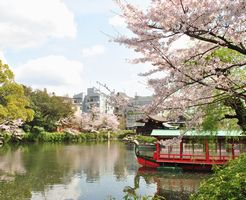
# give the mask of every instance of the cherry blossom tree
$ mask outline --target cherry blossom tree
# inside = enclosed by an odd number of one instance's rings
[[[169,117],[175,117],[185,113],[191,116],[189,122],[191,126],[201,125],[206,114],[207,105],[214,105],[227,108],[223,116],[220,120],[227,118],[231,119],[236,118],[242,130],[246,132],[246,40],[246,0],[152,0],[148,9],[141,9],[124,1],[117,1],[122,11],[121,17],[124,17],[128,29],[132,31],[133,36],[120,36],[114,39],[114,41],[123,44],[141,54],[142,56],[133,60],[133,63],[152,63],[153,69],[140,75],[149,77],[149,84],[154,88],[155,94],[155,99],[149,111],[152,112],[169,111]],[[154,74],[161,74],[163,78],[150,78]],[[184,47],[179,46],[184,40],[188,44]]]
[[[18,120],[11,120],[3,122],[0,125],[0,146],[4,141],[4,139],[2,133],[8,134],[11,138],[17,141],[22,139],[24,135],[24,131],[20,128],[22,126],[23,122],[21,119],[16,119]]]
[[[92,107],[89,113],[86,113],[82,114],[81,121],[81,127],[83,131],[94,132],[107,131],[105,132],[111,131],[115,131],[118,129],[119,123],[118,119],[117,118],[114,114],[102,113],[100,111],[97,107]]]
[[[106,131],[106,132],[110,131],[114,131],[118,130],[119,124],[119,122],[117,118],[114,114],[101,113],[99,109],[96,107],[92,107],[89,113],[84,113],[80,116],[78,115],[60,120],[58,124],[59,130],[66,131],[76,134],[79,134],[79,132],[93,132],[97,133],[101,131]]]

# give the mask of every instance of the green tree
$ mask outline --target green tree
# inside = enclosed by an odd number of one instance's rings
[[[223,91],[219,92],[217,89],[214,93],[214,98],[213,102],[208,104],[204,106],[205,116],[203,120],[203,128],[206,130],[210,130],[215,131],[220,128],[225,128],[234,129],[240,127],[246,134],[246,109],[245,105],[246,99],[244,95],[246,94],[245,85],[240,83],[243,83],[246,79],[246,68],[244,67],[242,68],[238,68],[234,69],[234,68],[228,71],[224,69],[215,69],[219,74],[223,74],[225,80],[229,79],[228,87],[230,86],[232,88],[231,93],[227,93]],[[206,59],[208,63],[212,60],[220,60],[221,63],[232,66],[241,61],[245,61],[245,56],[233,50],[228,49],[224,48],[219,48],[211,53]],[[236,80],[236,78],[240,84],[237,84],[231,80]],[[236,89],[239,95],[234,92],[232,92]],[[237,123],[238,127],[235,127]]]
[[[222,169],[218,169],[212,177],[206,181],[205,181],[201,184],[199,189],[197,193],[192,195],[190,199],[193,200],[208,200],[206,199],[213,200],[239,200],[246,199],[246,168],[244,167],[246,164],[246,154],[242,154],[238,159],[232,161],[226,166]]]
[[[6,121],[9,121],[17,119],[21,119],[24,121],[29,121],[33,119],[34,112],[33,111],[29,106],[30,104],[28,98],[25,96],[23,87],[15,82],[14,79],[14,75],[7,64],[3,64],[0,60],[0,124]]]
[[[57,122],[62,118],[68,117],[72,115],[74,111],[72,103],[69,99],[63,97],[59,97],[54,95],[49,95],[45,89],[44,91],[38,90],[32,91],[32,89],[27,87],[25,87],[25,93],[29,98],[31,102],[31,107],[35,112],[34,119],[26,124],[29,125],[32,130],[34,126],[44,127],[43,128],[47,131],[52,131],[56,130],[57,126]]]

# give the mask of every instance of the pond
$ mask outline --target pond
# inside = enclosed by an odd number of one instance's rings
[[[94,142],[79,144],[37,144],[17,146],[5,146],[0,149],[0,199],[7,200],[96,200],[123,199],[127,194],[129,197],[135,195],[142,196],[153,195],[157,194],[173,200],[177,199],[187,199],[190,193],[194,192],[198,187],[201,180],[209,177],[209,174],[198,174],[192,173],[172,174],[164,172],[148,171],[142,169],[136,162],[132,145],[127,145],[122,142]]]

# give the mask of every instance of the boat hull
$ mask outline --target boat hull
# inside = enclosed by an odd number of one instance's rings
[[[212,165],[204,164],[196,164],[188,163],[190,164],[184,163],[174,163],[162,162],[158,162],[152,158],[146,156],[142,156],[138,155],[137,158],[138,163],[143,166],[143,167],[156,169],[162,167],[173,167],[180,168],[184,171],[204,171],[208,172],[212,170]]]
[[[137,156],[137,160],[139,164],[145,167],[150,168],[155,168],[160,167],[160,163],[157,163],[155,160],[145,156]]]

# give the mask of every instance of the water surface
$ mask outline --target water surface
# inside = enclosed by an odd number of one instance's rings
[[[149,171],[143,170],[136,162],[134,154],[133,146],[118,142],[106,142],[102,143],[90,142],[92,143],[74,144],[38,144],[19,146],[6,146],[0,149],[0,199],[7,200],[92,200],[123,199],[124,196],[145,195],[162,195],[169,199],[187,199],[190,193],[195,192],[201,180],[209,176],[206,174],[168,174],[163,172]]]

